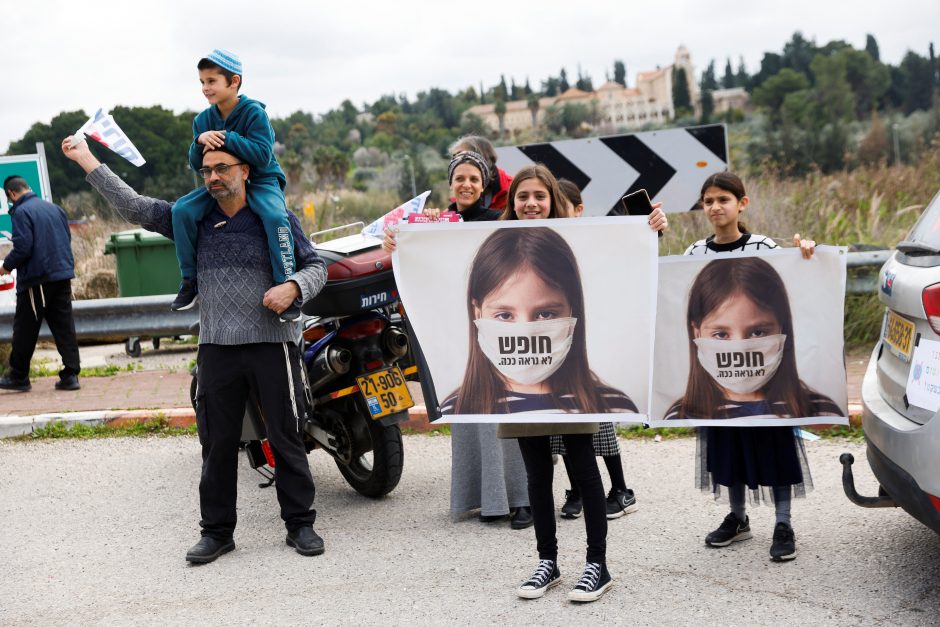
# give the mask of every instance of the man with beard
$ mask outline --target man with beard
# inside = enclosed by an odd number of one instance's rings
[[[301,435],[304,397],[301,384],[300,359],[295,340],[299,335],[298,323],[282,323],[278,316],[299,297],[305,301],[314,297],[326,282],[326,267],[303,232],[295,215],[290,214],[298,270],[283,283],[274,286],[266,236],[261,220],[246,205],[249,168],[234,155],[219,148],[206,153],[199,171],[217,205],[198,225],[198,251],[197,280],[200,287],[200,322],[196,414],[203,461],[200,484],[201,540],[186,553],[186,560],[194,564],[208,563],[235,548],[237,457],[243,417],[249,389],[257,394],[275,460],[276,488],[282,516],[288,531],[286,543],[303,555],[323,554],[324,542],[313,529],[316,511],[312,508],[315,490]],[[139,195],[93,156],[84,140],[74,145],[69,137],[62,144],[63,153],[85,170],[88,182],[127,220],[173,239],[171,203]]]

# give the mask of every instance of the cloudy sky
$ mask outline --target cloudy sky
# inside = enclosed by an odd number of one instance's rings
[[[240,53],[246,71],[243,92],[266,103],[273,118],[299,110],[322,114],[348,98],[358,106],[391,92],[411,95],[434,86],[450,90],[498,83],[500,74],[534,86],[563,67],[575,78],[578,66],[599,85],[616,58],[625,61],[630,85],[638,72],[671,63],[678,45],[688,46],[698,71],[714,58],[721,74],[726,57],[743,58],[750,73],[757,70],[764,51],[778,52],[796,29],[819,44],[840,38],[861,49],[867,32],[876,35],[883,61],[897,64],[909,48],[925,56],[932,37],[940,50],[940,3],[935,0],[861,0],[854,2],[815,0],[764,1],[620,0],[539,0],[462,3],[443,0],[356,1],[332,2],[289,0],[162,0],[143,2],[108,0],[0,0],[3,30],[0,35],[3,103],[0,118],[0,154],[35,122],[47,122],[59,112],[83,109],[89,114],[99,107],[160,105],[178,111],[203,109],[206,105],[199,88],[195,63],[215,46]]]

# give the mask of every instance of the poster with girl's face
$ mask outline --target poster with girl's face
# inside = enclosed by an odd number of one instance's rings
[[[762,253],[662,258],[660,265],[651,416],[651,426],[771,426],[847,423],[847,392],[843,350],[843,319],[846,272],[845,248],[820,246],[810,260],[803,259],[798,249],[775,250]]]
[[[419,373],[425,384],[431,382],[443,422],[645,422],[649,398],[657,264],[657,240],[644,218],[616,217],[442,224],[402,225],[393,259],[395,277],[405,310],[429,368]]]

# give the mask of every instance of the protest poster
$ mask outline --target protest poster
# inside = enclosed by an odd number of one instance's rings
[[[819,246],[811,260],[805,260],[798,249],[781,249],[760,253],[708,256],[679,256],[662,258],[660,264],[650,426],[773,426],[819,424],[847,424],[847,394],[843,347],[843,321],[846,266],[845,248]]]
[[[433,389],[439,406],[428,408],[432,421],[440,410],[442,422],[645,422],[649,398],[657,266],[657,242],[644,217],[595,218],[402,225],[393,262],[396,281],[408,319],[422,349],[429,369],[420,375]]]

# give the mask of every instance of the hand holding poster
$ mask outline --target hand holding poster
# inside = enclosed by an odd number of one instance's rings
[[[655,317],[656,238],[644,218],[619,217],[572,220],[540,220],[402,225],[393,259],[397,286],[430,370],[421,377],[433,387],[444,422],[643,422],[648,401],[653,322]],[[622,270],[629,267],[632,280],[626,284]]]
[[[809,424],[847,424],[847,397],[843,347],[843,312],[846,269],[845,248],[820,246],[811,260],[803,260],[798,249],[719,257],[684,256],[663,258],[660,264],[651,426],[775,426]]]

